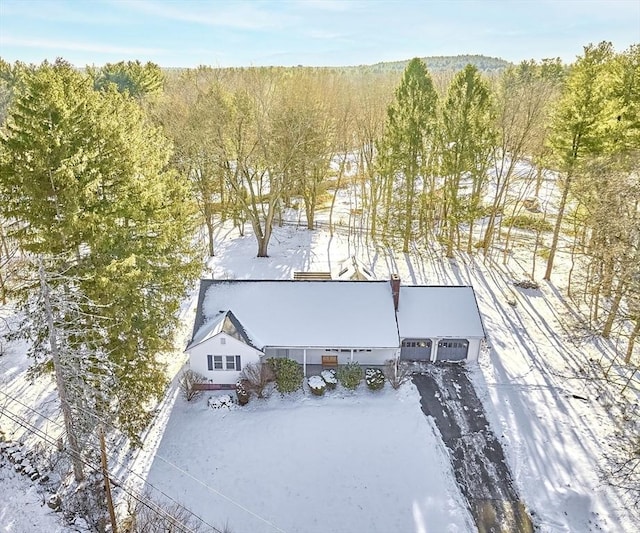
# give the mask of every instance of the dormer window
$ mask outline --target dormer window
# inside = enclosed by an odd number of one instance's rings
[[[221,345],[225,345],[226,343],[226,338],[222,337],[220,339],[220,343]]]

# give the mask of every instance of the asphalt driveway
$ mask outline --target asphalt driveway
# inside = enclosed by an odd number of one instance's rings
[[[421,395],[421,406],[425,415],[433,417],[448,450],[457,482],[468,503],[479,532],[529,533],[533,531],[531,520],[513,485],[513,480],[500,443],[491,430],[484,413],[482,405],[462,365],[454,364],[439,364],[431,366],[427,372],[413,375],[413,381]]]

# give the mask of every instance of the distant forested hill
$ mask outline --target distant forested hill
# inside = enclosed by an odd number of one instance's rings
[[[460,55],[456,56],[434,56],[421,58],[426,64],[430,72],[456,72],[463,69],[468,64],[472,64],[482,72],[491,73],[499,72],[508,67],[511,63],[503,59],[479,55]],[[388,62],[381,62],[370,65],[357,65],[341,67],[314,67],[320,70],[326,69],[350,72],[368,72],[384,74],[389,73],[402,74],[411,58],[405,60]],[[177,74],[187,69],[166,67],[161,70],[170,75]],[[210,67],[214,70],[227,70],[231,71],[239,69],[232,67]],[[258,67],[262,68],[269,68],[284,69],[293,67],[276,67]]]
[[[467,64],[471,64],[477,67],[481,72],[493,72],[502,71],[511,64],[507,61],[502,59],[480,55],[460,55],[456,56],[434,56],[421,58],[426,64],[430,72],[445,71],[455,71],[462,70]],[[354,67],[354,68],[367,69],[380,72],[403,72],[407,65],[410,59],[390,62],[382,62],[367,66]]]

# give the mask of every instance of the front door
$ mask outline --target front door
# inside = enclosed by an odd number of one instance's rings
[[[338,365],[338,356],[336,355],[322,355],[322,366],[325,367],[337,367]]]

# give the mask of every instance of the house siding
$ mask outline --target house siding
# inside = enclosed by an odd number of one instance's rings
[[[261,352],[223,332],[222,332],[189,349],[189,368],[206,378],[207,384],[226,385],[234,385],[239,378],[241,371],[246,365],[260,361]],[[241,369],[227,370],[227,356],[240,356]],[[216,356],[222,357],[222,370],[214,369],[209,371],[209,355],[213,361]],[[234,368],[238,358],[234,357]]]
[[[481,339],[469,339],[469,346],[468,353],[466,361],[469,362],[477,362],[479,356],[481,345]]]

